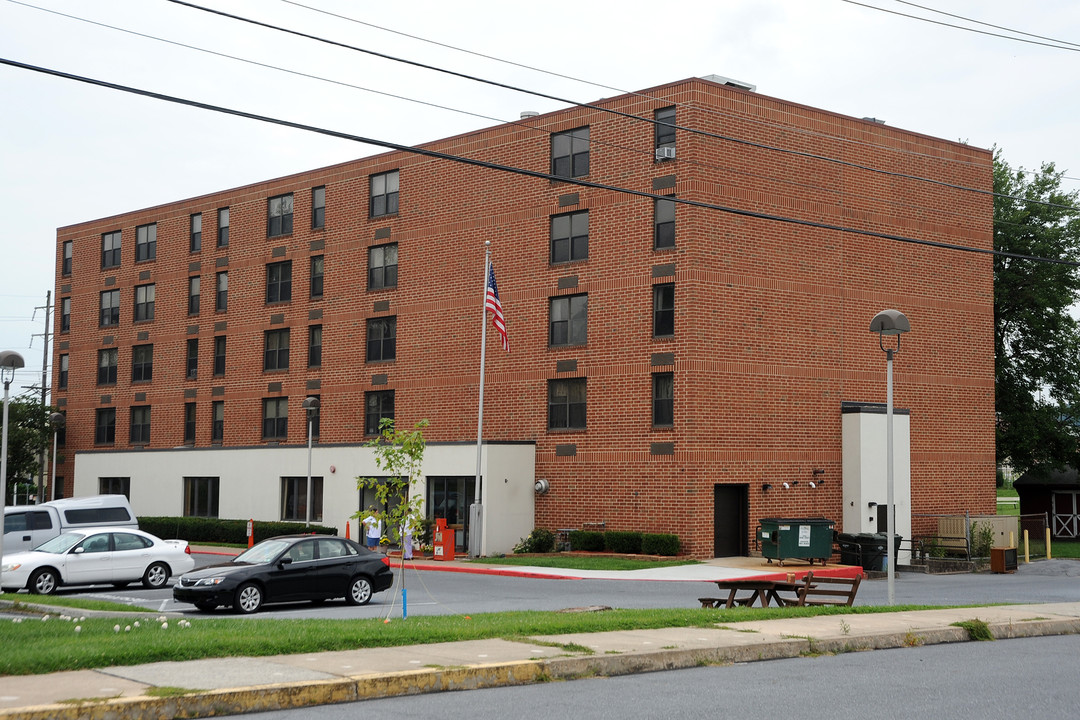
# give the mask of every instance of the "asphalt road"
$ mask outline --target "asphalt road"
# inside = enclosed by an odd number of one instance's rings
[[[436,571],[409,571],[405,578],[409,615],[467,614],[513,610],[549,610],[596,605],[624,608],[694,607],[698,596],[715,595],[715,586],[701,582],[537,579]],[[894,586],[897,604],[957,605],[962,604],[1080,601],[1080,560],[1050,560],[1023,565],[1013,574],[986,573],[947,575],[900,573]],[[291,619],[301,617],[348,618],[401,617],[401,595],[397,584],[394,590],[377,594],[368,606],[351,607],[338,600],[316,606],[306,603],[266,607],[257,617]],[[136,605],[158,612],[173,611],[202,616],[192,605],[173,602],[171,588],[150,591],[134,585],[121,590],[109,587],[73,590],[61,589],[60,593]],[[863,581],[855,605],[885,605],[888,599],[885,579]],[[199,565],[208,564],[212,559],[199,555]],[[229,610],[220,609],[208,615],[229,615]]]
[[[847,720],[886,717],[893,720],[1019,718],[1075,717],[1077,705],[1075,689],[1075,660],[1080,652],[1080,635],[989,641],[769,661],[471,691],[466,693],[440,693],[244,715],[249,720],[352,720],[358,717],[394,718],[398,720],[465,717],[475,720],[578,718],[596,719],[725,717],[744,718],[802,717]]]

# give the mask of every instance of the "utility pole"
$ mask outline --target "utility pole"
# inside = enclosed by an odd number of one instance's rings
[[[45,306],[41,308],[34,308],[44,310],[43,355],[41,388],[40,386],[41,396],[42,416],[44,416],[47,405],[49,357],[50,319],[52,310],[51,301],[51,289],[47,294]],[[41,467],[39,481],[37,485],[37,502],[41,504],[47,497],[45,491],[46,478],[48,478],[48,444],[44,434],[40,449]]]

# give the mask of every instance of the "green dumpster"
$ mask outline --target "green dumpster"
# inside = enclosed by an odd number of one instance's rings
[[[762,518],[758,527],[757,537],[763,556],[771,563],[775,558],[782,566],[785,559],[799,559],[808,560],[811,565],[818,559],[824,565],[832,554],[833,539],[835,522],[824,518]]]

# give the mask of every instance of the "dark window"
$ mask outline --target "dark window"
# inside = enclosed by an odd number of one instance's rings
[[[219,477],[184,477],[184,515],[195,517],[218,517]]]
[[[365,392],[365,435],[377,435],[381,432],[380,425],[381,419],[394,419],[394,391],[390,390]]]
[[[184,410],[184,443],[194,443],[196,435],[196,402],[185,403]]]
[[[399,182],[399,174],[397,170],[389,172],[370,176],[370,196],[369,213],[371,217],[375,217],[398,214]]]
[[[130,477],[99,477],[99,494],[122,494],[130,500]]]
[[[118,350],[114,348],[98,350],[98,385],[111,385],[116,383],[117,379],[117,372]]]
[[[288,397],[263,399],[263,439],[287,439],[288,409]]]
[[[589,211],[573,213],[555,216],[551,218],[550,229],[551,253],[551,263],[558,263],[588,259]]]
[[[217,243],[218,247],[226,247],[229,243],[229,217],[230,213],[229,208],[222,208],[217,211],[218,222],[217,225]]]
[[[674,374],[671,372],[653,373],[652,382],[653,386],[652,391],[653,404],[652,411],[652,425],[658,427],[671,427],[674,423]]]
[[[654,129],[655,147],[658,151],[662,148],[670,148],[673,152],[675,148],[676,136],[676,132],[674,127],[676,119],[676,107],[668,107],[656,111],[654,115],[655,122]],[[659,159],[665,159],[666,153],[658,152],[656,156]]]
[[[292,274],[290,261],[267,264],[266,287],[266,303],[282,302],[291,300],[291,280]]]
[[[211,441],[219,443],[223,441],[224,420],[224,401],[214,401],[212,404],[212,422]]]
[[[325,225],[325,186],[312,188],[312,228],[323,228]]]
[[[59,368],[58,387],[65,390],[68,386],[69,362],[69,355],[65,354],[61,354],[59,357]]]
[[[102,260],[101,264],[102,268],[119,267],[121,260],[121,230],[102,234]]]
[[[136,262],[143,261],[154,260],[156,257],[156,223],[136,227]]]
[[[587,294],[564,296],[550,299],[550,327],[549,342],[550,346],[585,345],[587,340]]]
[[[64,241],[62,245],[62,275],[67,276],[71,275],[72,266],[73,241]]]
[[[216,273],[216,289],[215,310],[223,312],[227,310],[228,282],[228,272],[224,271]]]
[[[367,362],[389,361],[396,359],[396,317],[385,317],[381,318],[372,318],[367,320]]]
[[[202,230],[202,213],[190,215],[190,252],[197,252],[201,250]]]
[[[131,421],[130,442],[133,444],[142,444],[149,443],[151,426],[150,422],[151,414],[151,408],[148,406],[133,406],[131,409]]]
[[[186,378],[190,380],[197,378],[198,365],[199,343],[197,338],[187,339],[186,368]]]
[[[115,428],[116,412],[115,408],[100,408],[96,410],[95,433],[95,444],[114,444],[115,440]]]
[[[268,201],[268,211],[267,230],[268,238],[292,234],[293,212],[293,197],[292,193],[271,198]]]
[[[155,284],[135,286],[135,290],[134,321],[146,321],[154,319],[155,311]]]
[[[132,348],[132,382],[146,382],[152,380],[153,362],[153,345],[148,344],[146,345],[137,345]]]
[[[368,289],[372,290],[395,287],[397,286],[398,270],[398,247],[396,243],[369,248],[368,254]]]
[[[658,337],[674,336],[674,283],[669,283],[653,285],[653,336]]]
[[[66,297],[61,299],[61,309],[60,328],[62,332],[68,332],[70,329],[71,307],[71,297]]]
[[[574,379],[548,380],[549,394],[549,412],[548,425],[549,429],[586,429],[586,378],[576,378]]]
[[[201,283],[201,276],[191,276],[189,280],[188,315],[198,315],[200,311]]]
[[[289,329],[279,329],[265,332],[264,353],[264,370],[270,371],[275,370],[286,370],[289,366]]]
[[[671,248],[675,246],[675,202],[667,199],[655,199],[654,204],[654,249]]]
[[[320,298],[323,296],[324,274],[324,257],[321,255],[311,257],[310,272],[310,297],[315,298]]]
[[[216,336],[214,339],[214,355],[213,372],[214,376],[224,376],[226,364],[226,336]]]
[[[551,174],[560,177],[577,177],[589,175],[589,127],[584,127],[560,133],[556,133],[551,136]]]
[[[111,290],[100,292],[100,318],[99,323],[101,327],[112,326],[119,324],[119,311],[120,293],[117,288],[116,290]]]
[[[322,325],[314,325],[309,327],[308,350],[308,367],[314,367],[321,366],[322,345]]]
[[[286,521],[305,521],[309,520],[321,522],[323,518],[322,501],[323,477],[312,477],[312,509],[311,518],[307,517],[307,476],[298,477],[281,477],[281,520]]]

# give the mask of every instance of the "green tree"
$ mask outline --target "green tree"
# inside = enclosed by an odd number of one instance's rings
[[[421,477],[421,469],[425,447],[423,431],[428,425],[428,420],[420,420],[411,431],[395,429],[393,420],[384,418],[380,423],[380,436],[366,444],[374,450],[377,467],[387,475],[383,478],[357,477],[357,489],[373,489],[380,505],[374,512],[374,516],[402,536],[402,530],[408,523],[417,533],[422,521],[421,506],[424,498],[419,494],[410,496],[410,482]],[[358,518],[366,517],[370,512],[362,508],[352,516]],[[363,536],[362,525],[357,537]]]
[[[997,255],[994,260],[997,441],[997,462],[1009,461],[1019,473],[1037,465],[1054,467],[1077,463],[1079,427],[1075,413],[1080,410],[1080,326],[1069,310],[1080,300],[1080,272],[1076,266]],[[1076,209],[1079,193],[1061,191],[1062,174],[1049,162],[1033,173],[1011,169],[996,150],[994,158],[994,242],[998,251],[1080,262],[1080,210]]]
[[[36,490],[32,479],[40,473],[41,465],[40,454],[41,448],[46,447],[51,451],[51,430],[49,424],[49,416],[56,409],[48,406],[43,408],[38,398],[28,395],[12,398],[9,402],[8,453],[7,460],[7,482],[8,496],[4,502],[11,503],[18,484],[28,484]]]

